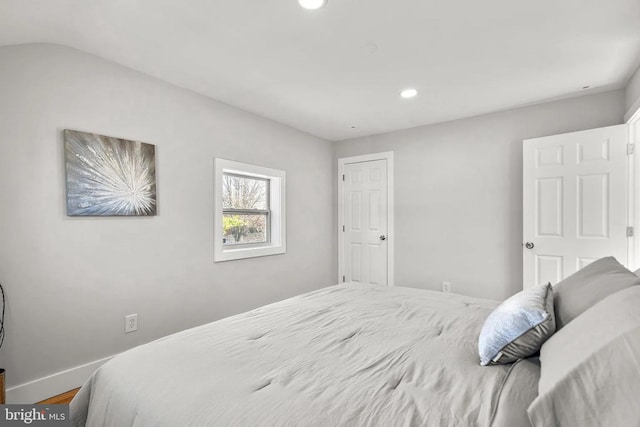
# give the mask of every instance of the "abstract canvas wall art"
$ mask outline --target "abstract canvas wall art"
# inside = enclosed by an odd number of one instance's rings
[[[152,216],[156,214],[155,146],[151,144],[71,130],[64,130],[66,170],[67,202],[67,216]]]

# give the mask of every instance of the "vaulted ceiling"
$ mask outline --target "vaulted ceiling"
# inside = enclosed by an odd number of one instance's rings
[[[525,2],[509,0],[393,0],[329,0],[327,6],[317,11],[302,10],[296,0],[0,0],[0,46],[38,42],[55,43],[77,48],[329,140],[338,140],[461,118],[567,96],[623,87],[640,62],[640,2],[636,0],[542,0]],[[419,92],[418,97],[406,101],[398,95],[402,89],[414,86]]]

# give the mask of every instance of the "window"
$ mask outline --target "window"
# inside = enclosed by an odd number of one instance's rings
[[[285,234],[285,172],[278,170],[221,159],[215,159],[215,202],[216,207],[214,236],[215,240],[215,262],[254,257],[286,253]]]
[[[268,243],[270,223],[269,179],[223,172],[223,246],[258,244]]]

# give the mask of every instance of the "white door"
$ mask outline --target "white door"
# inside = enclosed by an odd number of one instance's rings
[[[343,167],[342,215],[343,226],[342,253],[342,279],[346,282],[357,282],[384,285],[388,285],[388,198],[387,159],[359,162],[345,163]]]
[[[554,284],[595,260],[605,256],[612,256],[625,265],[628,261],[627,220],[627,150],[628,132],[626,124],[603,128],[528,140],[524,141],[523,154],[523,211],[524,288],[548,282]]]

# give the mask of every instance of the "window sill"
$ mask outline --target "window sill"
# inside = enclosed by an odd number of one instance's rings
[[[282,254],[286,253],[286,247],[282,245],[275,246],[270,246],[251,247],[237,248],[232,248],[224,249],[220,252],[216,254],[214,261],[219,262],[242,259],[274,255]]]

